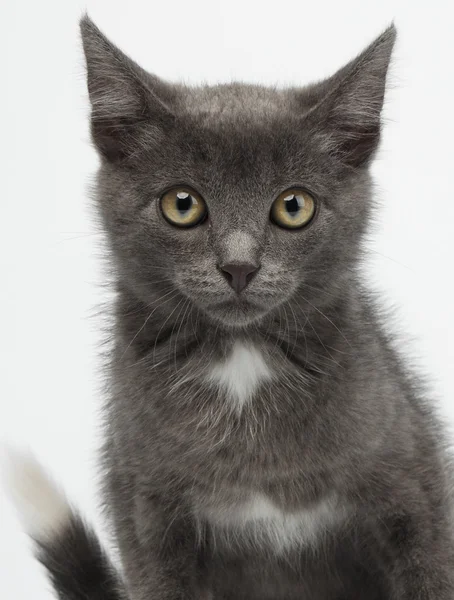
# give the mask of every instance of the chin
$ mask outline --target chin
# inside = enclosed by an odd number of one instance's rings
[[[224,325],[232,329],[239,328],[243,328],[260,321],[269,312],[269,308],[265,308],[245,300],[240,301],[230,302],[227,301],[206,307],[205,311],[209,317],[219,323],[220,322]]]

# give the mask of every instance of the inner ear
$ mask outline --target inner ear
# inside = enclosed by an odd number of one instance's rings
[[[176,92],[173,86],[147,73],[106,38],[88,17],[84,17],[80,24],[87,69],[87,83],[92,110],[91,115],[91,128],[93,141],[101,155],[110,162],[117,162],[128,158],[146,141],[153,141],[153,136],[159,140],[162,136],[162,131],[174,121],[175,116],[171,104],[175,99]]]
[[[306,96],[311,105],[305,117],[306,125],[317,132],[319,136],[324,136],[324,145],[344,163],[352,167],[359,167],[368,163],[378,145],[381,127],[381,117],[388,69],[396,35],[395,27],[391,26],[363,52],[334,75],[327,80],[300,92],[301,102]]]

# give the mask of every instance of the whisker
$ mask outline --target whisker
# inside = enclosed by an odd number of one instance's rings
[[[413,271],[415,270],[413,269],[407,265],[380,252],[371,248],[365,248],[365,252],[368,253],[370,252],[376,254],[389,260],[400,266],[401,266],[408,270]]]
[[[175,296],[172,296],[165,301],[154,308],[147,317],[144,322],[140,328],[129,343],[120,357],[120,361],[121,361],[132,344],[136,339],[140,333],[145,327],[156,310],[161,306],[166,303],[177,295],[179,293],[175,290],[171,290],[163,296],[149,305],[150,307],[156,302],[168,296],[174,291],[176,292]]]
[[[323,342],[308,316],[305,312],[302,307],[298,305],[298,307],[301,311],[307,320],[310,326],[320,343],[328,355],[331,361],[338,366],[341,366],[334,358],[326,346]]]
[[[331,319],[319,309],[303,296],[302,297],[303,299],[322,316],[334,327],[347,343],[351,348],[351,345],[349,341],[343,333]]]
[[[180,321],[175,340],[174,345],[174,362],[175,372],[177,372],[177,345],[178,339],[181,329],[181,328],[186,317],[187,312],[190,307],[190,301],[188,298],[183,306],[184,310],[184,311],[183,315]],[[176,320],[177,323],[179,319],[181,311],[180,311]],[[172,335],[173,333],[173,328],[172,330]]]
[[[297,321],[295,312],[292,307],[290,301],[287,301],[288,305],[292,313],[295,325],[295,331],[296,335],[295,337],[295,341],[292,348],[292,355],[294,352],[297,344],[298,338],[298,323]],[[304,330],[304,325],[302,329]],[[304,336],[304,332],[303,330],[303,334]]]
[[[153,354],[153,362],[155,361],[155,357],[156,353],[158,340],[159,340],[159,336],[166,324],[177,309],[185,299],[181,298],[178,303],[170,313],[165,320],[161,326],[155,339]]]

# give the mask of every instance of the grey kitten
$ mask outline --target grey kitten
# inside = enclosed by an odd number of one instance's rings
[[[373,205],[369,167],[378,145],[386,76],[396,33],[393,26],[331,78],[305,88],[273,89],[256,85],[234,84],[200,87],[169,84],[145,72],[106,39],[87,17],[81,23],[92,109],[92,137],[102,159],[96,186],[99,210],[110,245],[117,295],[103,457],[105,498],[125,572],[118,576],[89,528],[34,466],[29,467],[48,499],[32,533],[60,598],[67,600],[362,600],[454,600],[454,550],[449,495],[449,477],[442,430],[413,376],[405,368],[384,331],[379,311],[363,286],[357,268]]]

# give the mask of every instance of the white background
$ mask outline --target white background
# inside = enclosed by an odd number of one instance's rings
[[[78,20],[85,8],[109,37],[146,68],[163,77],[190,82],[244,80],[277,84],[303,84],[331,73],[358,52],[395,18],[399,36],[385,112],[386,125],[381,152],[373,170],[382,204],[366,269],[372,284],[382,292],[388,306],[396,305],[395,324],[403,336],[402,348],[416,357],[416,363],[429,377],[434,398],[439,398],[448,420],[454,424],[454,332],[453,299],[454,209],[453,186],[454,154],[453,15],[448,13],[450,2],[335,0],[282,0],[268,3],[264,0],[173,0],[168,2],[95,0],[85,4],[72,0],[2,0],[0,11],[1,74],[0,281],[0,436],[3,441],[29,445],[68,491],[69,496],[97,523],[95,471],[100,385],[98,350],[101,337],[96,307],[103,299],[100,237],[92,223],[86,186],[98,163],[89,142],[83,61],[78,34]],[[30,558],[26,541],[5,498],[0,495],[0,595],[7,600],[40,600],[52,597],[39,566]]]

